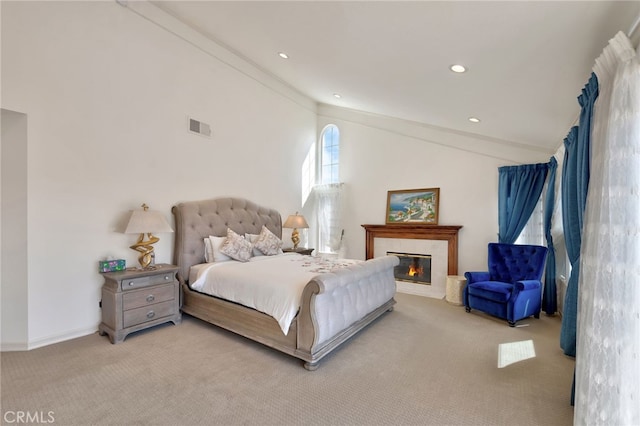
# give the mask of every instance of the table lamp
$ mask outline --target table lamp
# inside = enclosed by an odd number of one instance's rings
[[[298,228],[309,228],[309,227],[304,217],[296,212],[295,215],[290,215],[284,223],[283,226],[285,228],[293,228],[291,239],[292,239],[294,251],[297,248],[300,240],[299,235]]]
[[[153,233],[173,232],[173,230],[160,212],[150,210],[146,204],[142,204],[142,210],[134,210],[125,229],[124,233],[139,233],[140,235],[136,243],[129,247],[141,253],[138,259],[142,269],[152,269],[155,267],[150,265],[154,254],[154,249],[153,244],[159,241],[159,238],[154,236]],[[145,235],[147,233],[148,240],[144,241]]]

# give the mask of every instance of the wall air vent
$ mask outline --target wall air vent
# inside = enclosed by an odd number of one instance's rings
[[[211,137],[211,132],[210,125],[206,123],[190,118],[189,119],[189,131],[206,137]]]

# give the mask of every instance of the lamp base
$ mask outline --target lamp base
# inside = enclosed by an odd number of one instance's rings
[[[147,234],[148,240],[144,242],[144,235],[142,232],[139,237],[137,242],[129,247],[141,253],[138,259],[142,269],[147,270],[150,266],[154,257],[155,257],[154,252],[153,244],[159,241],[159,238],[155,237],[150,233]],[[156,267],[152,265],[154,269]]]
[[[157,269],[160,269],[160,267],[156,265],[150,265],[146,267],[139,266],[126,268],[127,271],[153,271]]]
[[[299,234],[299,230],[298,232],[297,228],[294,228],[292,232],[292,236],[291,237],[293,244],[293,249],[296,250],[300,241]]]

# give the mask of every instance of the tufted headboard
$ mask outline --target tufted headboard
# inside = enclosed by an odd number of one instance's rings
[[[246,233],[259,234],[263,225],[280,238],[282,237],[282,223],[280,213],[273,209],[262,207],[250,201],[240,198],[220,198],[200,201],[184,202],[176,205],[171,209],[175,219],[176,232],[175,236],[174,263],[179,267],[178,278],[181,283],[188,281],[190,266],[204,262],[204,238],[211,236],[226,236],[228,227],[242,236]]]

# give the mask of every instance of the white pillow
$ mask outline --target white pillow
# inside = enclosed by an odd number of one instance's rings
[[[210,263],[214,261],[214,257],[212,244],[209,236],[208,238],[204,238],[205,251],[204,255],[206,263]]]
[[[281,248],[283,244],[282,240],[281,240],[267,228],[263,224],[261,232],[257,240],[253,246],[264,254],[270,256],[272,255],[281,254],[282,252]]]
[[[227,237],[209,236],[205,241],[205,259],[207,263],[228,261],[233,259],[220,251],[221,246]]]
[[[227,231],[227,237],[220,247],[220,252],[238,261],[247,262],[251,258],[253,245],[243,237],[239,235],[229,228]]]

